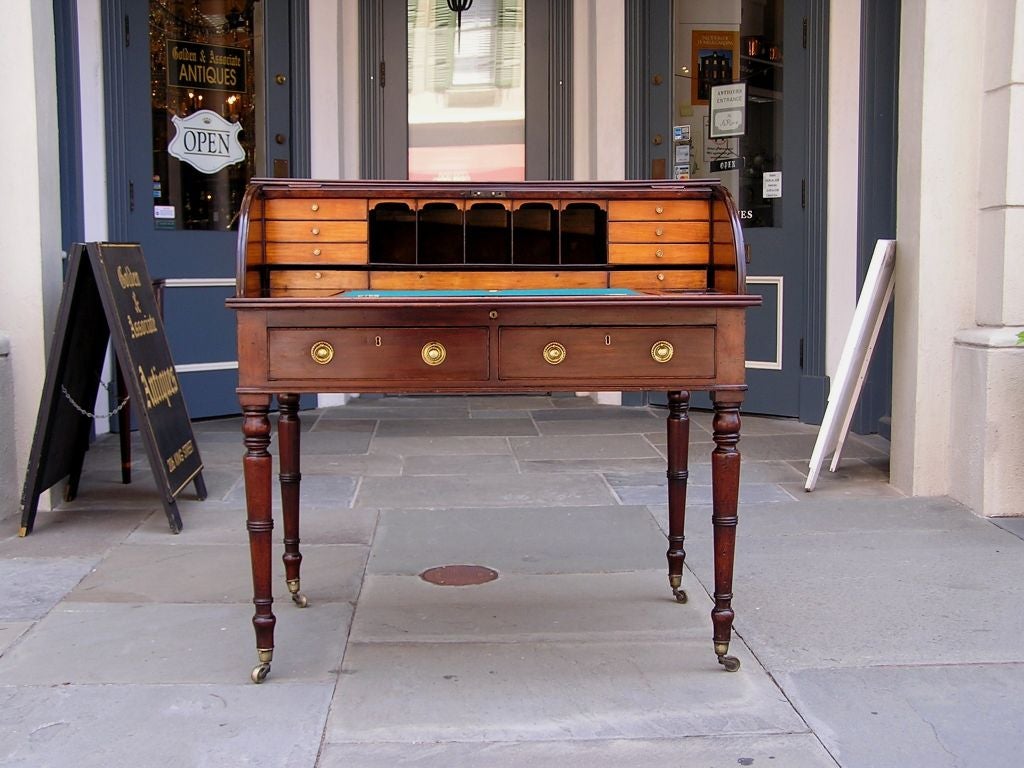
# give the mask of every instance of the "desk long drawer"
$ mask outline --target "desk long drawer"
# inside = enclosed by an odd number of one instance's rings
[[[715,329],[711,327],[553,327],[504,327],[499,330],[498,378],[504,380],[531,379],[591,379],[684,377],[689,378],[715,377]]]
[[[269,330],[268,349],[269,380],[307,379],[429,381],[486,381],[489,375],[488,358],[489,330],[485,327],[441,328],[425,327],[408,328],[377,327],[353,328],[282,328]]]

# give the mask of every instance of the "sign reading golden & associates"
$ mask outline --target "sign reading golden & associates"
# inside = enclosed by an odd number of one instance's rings
[[[167,85],[193,89],[246,93],[246,49],[168,39],[166,43],[166,63]]]

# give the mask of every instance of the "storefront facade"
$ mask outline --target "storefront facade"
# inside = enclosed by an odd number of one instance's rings
[[[1014,347],[1024,314],[1018,246],[1024,231],[1024,164],[1011,130],[1024,102],[1024,0],[989,0],[971,11],[936,0],[834,3],[817,0],[572,0],[484,0],[458,26],[429,31],[444,2],[409,3],[404,17],[386,0],[147,3],[101,0],[46,4],[15,0],[0,39],[7,69],[6,102],[21,104],[20,117],[0,129],[11,179],[0,213],[6,283],[0,309],[0,331],[9,335],[13,410],[17,482],[24,474],[61,282],[61,252],[74,240],[141,241],[155,277],[167,278],[165,311],[172,350],[194,416],[232,411],[233,319],[222,307],[234,281],[232,211],[249,175],[324,178],[551,178],[721,177],[737,198],[750,248],[751,286],[766,302],[750,320],[750,409],[815,423],[820,419],[875,238],[898,238],[896,301],[855,425],[861,431],[892,431],[892,483],[909,494],[954,496],[986,516],[1014,514],[1024,447],[1024,408],[1014,396],[1024,379],[1024,351]],[[245,161],[209,171],[198,168],[167,138],[183,131],[173,118],[206,109],[238,125]],[[733,82],[744,82],[742,114],[723,109]],[[454,166],[444,153],[452,145],[471,167]],[[479,66],[483,50],[498,52],[497,65]]]

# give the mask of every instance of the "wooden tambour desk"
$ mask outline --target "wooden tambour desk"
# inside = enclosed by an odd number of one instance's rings
[[[714,649],[720,663],[733,672],[740,664],[728,651],[734,614],[731,605],[739,468],[739,408],[744,394],[744,314],[761,299],[746,294],[743,239],[735,206],[726,189],[716,182],[536,182],[481,184],[253,180],[244,199],[239,220],[237,296],[226,303],[238,314],[239,396],[244,416],[244,472],[254,588],[254,623],[259,661],[251,676],[258,683],[268,675],[274,646],[271,577],[271,397],[277,394],[285,575],[293,601],[304,607],[299,574],[299,394],[323,392],[478,393],[665,389],[668,393],[669,582],[677,600],[687,600],[681,588],[689,426],[689,390],[709,390],[713,406]]]

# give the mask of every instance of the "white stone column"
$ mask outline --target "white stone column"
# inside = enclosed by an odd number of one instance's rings
[[[54,28],[51,4],[29,0],[9,0],[3,4],[3,22],[0,27],[0,101],[7,108],[0,124],[0,163],[5,181],[0,188],[0,328],[9,337],[10,385],[0,381],[0,398],[14,405],[14,435],[4,434],[3,440],[13,442],[16,454],[18,497],[24,479],[45,373],[45,363],[62,286],[61,264],[59,176]],[[0,519],[9,511],[0,509]]]
[[[978,167],[984,25],[984,15],[964,12],[963,4],[952,0],[904,0],[902,7],[900,57],[900,93],[897,192],[897,247],[894,306],[894,367],[891,460],[891,483],[912,495],[941,495],[950,493],[951,461],[951,415],[958,404],[953,402],[953,339],[959,330],[973,323],[977,264]]]
[[[951,495],[985,516],[1024,515],[1024,347],[1017,346],[1017,335],[1024,327],[1024,147],[1020,140],[1024,117],[1024,0],[988,0],[984,33],[983,92],[978,121],[981,127],[977,217],[976,307],[972,324],[955,335],[952,378],[953,412],[951,435]]]

